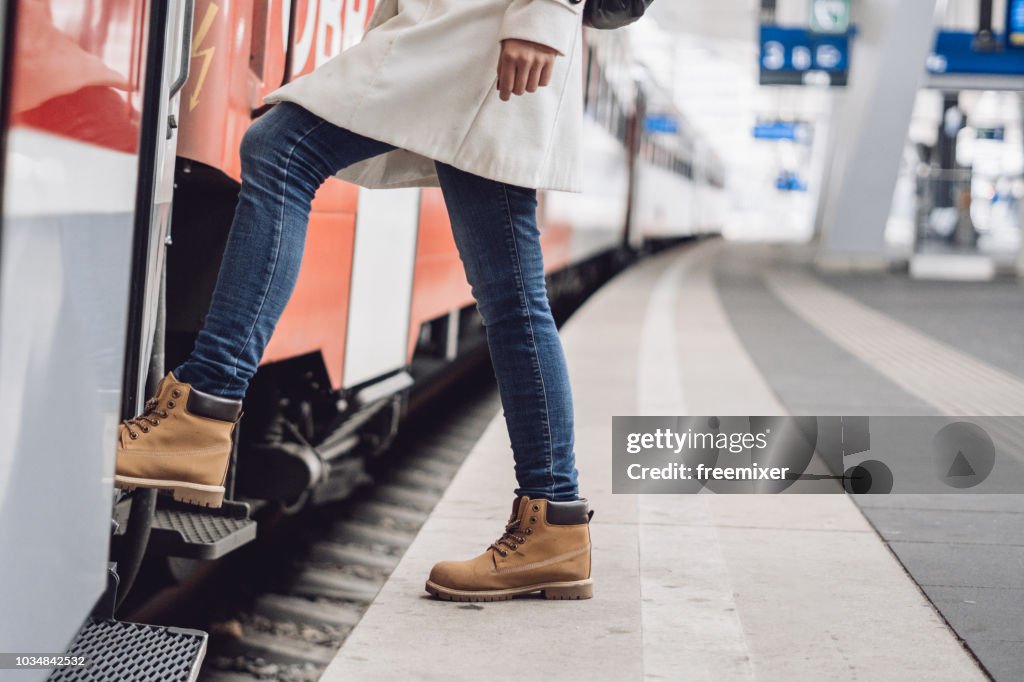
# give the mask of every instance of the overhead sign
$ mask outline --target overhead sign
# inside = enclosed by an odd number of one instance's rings
[[[974,32],[954,31],[937,31],[934,50],[929,56],[926,62],[927,71],[933,75],[957,74],[999,76],[1024,76],[1024,50],[1008,49],[992,51],[975,49],[975,36]],[[1006,36],[996,34],[995,39],[999,45],[1006,44]]]
[[[1010,47],[1024,47],[1024,0],[1009,0],[1007,11],[1007,41]]]
[[[848,31],[850,22],[850,0],[812,0],[809,4],[809,27],[812,32],[836,34],[844,34]]]
[[[1005,126],[997,126],[995,127],[982,127],[976,128],[976,139],[981,140],[988,140],[1002,142],[1005,138]]]
[[[810,124],[800,121],[761,121],[756,124],[753,130],[754,139],[792,141],[802,143],[810,143]]]
[[[645,120],[645,128],[647,132],[656,132],[676,134],[679,130],[679,125],[678,120],[674,117],[666,115],[648,115]]]
[[[775,185],[777,190],[782,191],[803,192],[807,192],[807,183],[797,173],[787,170],[781,170],[776,178]]]
[[[827,79],[828,84],[835,86],[846,85],[849,66],[849,31],[842,34],[813,33],[805,28],[794,28],[763,24],[760,29],[760,85],[801,85],[811,80],[813,74],[819,74]]]

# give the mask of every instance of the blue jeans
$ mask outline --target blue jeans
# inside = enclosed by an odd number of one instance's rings
[[[536,191],[489,180],[437,162],[437,170],[459,253],[484,325],[514,455],[519,495],[563,501],[577,499],[572,398],[565,359],[548,301],[536,212]],[[289,102],[274,107],[251,126],[241,144],[242,186],[211,305],[190,357],[174,371],[176,378],[206,392],[229,398],[243,397],[282,312],[293,291],[301,263],[312,198],[322,183],[342,168],[392,150],[392,146],[342,129]]]

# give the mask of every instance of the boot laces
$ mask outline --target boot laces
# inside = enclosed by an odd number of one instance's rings
[[[505,531],[500,538],[491,544],[489,548],[496,550],[502,557],[508,557],[508,550],[515,550],[518,546],[526,541],[525,535],[520,532],[520,523],[517,519],[512,521],[505,527]]]
[[[138,428],[142,433],[148,433],[150,428],[159,425],[159,420],[155,417],[164,418],[168,418],[168,413],[166,410],[158,409],[159,403],[158,397],[154,396],[145,403],[143,412],[139,415],[130,419],[123,420],[123,424],[126,428],[132,441],[138,438],[138,433],[135,432],[132,427]]]

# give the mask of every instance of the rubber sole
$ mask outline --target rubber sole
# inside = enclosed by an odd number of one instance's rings
[[[182,481],[140,478],[116,475],[114,481],[117,488],[128,491],[138,488],[144,488],[168,490],[172,491],[173,499],[182,502],[212,508],[222,507],[225,490],[224,486],[218,486],[199,484]]]
[[[545,583],[513,588],[508,588],[496,590],[480,590],[476,591],[460,590],[445,587],[428,580],[425,587],[426,591],[434,597],[444,601],[465,602],[482,602],[505,601],[517,597],[541,592],[546,600],[578,600],[589,599],[593,597],[593,584],[592,579],[578,581]]]

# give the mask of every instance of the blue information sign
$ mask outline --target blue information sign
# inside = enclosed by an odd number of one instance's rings
[[[932,74],[959,74],[1017,76],[1024,75],[1024,49],[977,50],[975,44],[975,36],[974,32],[948,31],[937,31],[934,50],[927,60],[927,69]],[[997,44],[1003,45],[1008,43],[1005,36],[997,34],[995,38]]]
[[[1007,11],[1007,33],[1008,43],[1010,47],[1024,47],[1024,0],[1009,0]]]
[[[806,143],[810,142],[810,128],[807,123],[794,121],[771,121],[757,123],[752,131],[754,139],[771,140],[785,140]]]
[[[803,84],[806,73],[815,72],[827,74],[832,85],[845,85],[849,68],[849,32],[842,34],[829,34],[813,33],[805,28],[762,25],[760,29],[760,81],[761,85],[782,84]]]
[[[645,120],[645,127],[647,132],[676,133],[679,131],[679,124],[677,119],[673,117],[665,115],[648,115]]]

